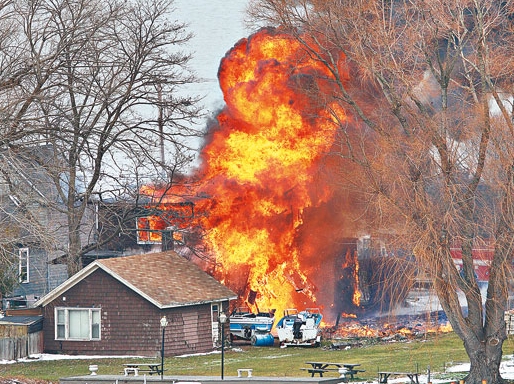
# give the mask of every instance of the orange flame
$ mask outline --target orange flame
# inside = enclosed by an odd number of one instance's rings
[[[326,105],[316,105],[311,97],[299,89],[306,82],[323,86],[314,80],[319,77],[331,77],[325,68],[307,54],[296,40],[278,31],[263,30],[248,39],[241,40],[222,60],[218,75],[227,106],[218,116],[218,125],[203,152],[205,179],[210,181],[201,189],[216,201],[208,208],[209,214],[201,226],[211,229],[205,239],[219,263],[217,274],[238,292],[251,290],[258,293],[254,304],[259,308],[272,308],[281,313],[283,309],[295,306],[302,308],[319,305],[315,285],[310,277],[320,261],[320,255],[299,237],[305,223],[306,209],[323,205],[333,194],[326,184],[314,182],[313,177],[319,169],[322,155],[330,149],[337,129]],[[238,276],[244,272],[247,276],[244,286],[237,286]]]
[[[292,37],[277,30],[263,29],[249,38],[240,40],[222,61],[219,70],[219,81],[224,94],[226,105],[209,131],[201,155],[202,167],[195,176],[195,187],[183,182],[169,186],[146,186],[140,191],[150,198],[149,213],[138,221],[138,241],[151,243],[162,241],[161,230],[169,228],[184,230],[199,227],[203,229],[202,244],[215,262],[210,270],[218,279],[238,293],[242,300],[237,306],[245,305],[254,310],[275,310],[279,315],[287,308],[321,307],[324,317],[323,326],[334,320],[347,319],[335,332],[343,336],[373,337],[396,333],[411,337],[412,331],[407,328],[399,330],[386,324],[379,329],[358,322],[356,313],[348,313],[360,308],[362,295],[359,289],[359,262],[356,249],[342,247],[351,231],[345,213],[352,205],[332,187],[331,172],[321,172],[330,165],[325,156],[331,149],[340,123],[347,119],[343,111],[326,97],[330,92],[331,74]],[[331,60],[340,60],[340,73],[346,73],[343,55],[331,51]],[[437,333],[452,331],[450,324],[435,327]],[[174,231],[174,239],[183,243],[187,241]],[[158,207],[159,215],[151,210]]]
[[[358,266],[353,268],[351,290],[342,293],[337,286],[341,255],[337,244],[344,234],[346,202],[335,193],[329,176],[320,171],[328,165],[323,160],[333,144],[338,127],[333,116],[337,114],[339,123],[347,118],[335,103],[320,96],[328,94],[332,75],[291,36],[274,29],[263,29],[247,39],[240,40],[221,62],[218,76],[227,107],[217,116],[217,124],[210,129],[201,155],[202,167],[197,177],[200,185],[193,195],[205,197],[195,203],[194,222],[206,231],[202,241],[216,261],[214,275],[241,296],[249,308],[265,310],[274,309],[280,313],[286,308],[318,307],[340,311],[342,306],[333,304],[343,295],[348,295],[352,306],[359,306]],[[149,188],[145,191],[153,200],[169,204],[177,204],[180,193],[158,192]],[[332,52],[332,58],[342,63],[340,70],[345,73],[343,54]]]
[[[445,323],[447,324],[442,324],[438,327],[437,331],[443,333],[452,332],[453,330],[452,326],[451,326],[450,322]]]

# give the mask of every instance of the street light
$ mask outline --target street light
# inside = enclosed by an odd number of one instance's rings
[[[168,322],[166,316],[163,316],[160,320],[160,325],[162,329],[162,335],[161,354],[161,370],[160,374],[161,376],[161,380],[163,379],[164,365],[164,347],[165,333],[165,329],[168,324]]]
[[[227,320],[227,317],[224,312],[221,312],[219,316],[219,321],[221,325],[221,379],[224,380],[224,346],[225,342],[224,337],[225,332],[224,331],[224,327]]]

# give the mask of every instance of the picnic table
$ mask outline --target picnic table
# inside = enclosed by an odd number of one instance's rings
[[[413,384],[419,384],[419,372],[396,372],[380,371],[379,373],[378,371],[379,377],[379,383],[382,384],[387,384],[388,380],[389,377],[393,375],[394,376],[407,376]]]
[[[140,372],[150,373],[148,375],[159,374],[159,376],[162,372],[160,363],[126,363],[128,364],[123,364],[124,368],[124,373],[127,377],[130,373],[134,373],[134,376],[138,376]]]
[[[355,375],[360,372],[365,372],[365,370],[355,369],[362,364],[353,363],[335,362],[327,362],[311,361],[305,363],[312,366],[308,368],[301,368],[302,370],[306,370],[310,373],[313,378],[315,374],[319,374],[320,377],[323,377],[323,373],[330,372],[337,372],[340,374],[340,378],[348,379],[347,375],[353,380]]]

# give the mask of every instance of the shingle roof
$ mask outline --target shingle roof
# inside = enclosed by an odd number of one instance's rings
[[[209,302],[236,299],[237,295],[198,267],[198,266],[182,257],[172,250],[166,252],[154,253],[97,260],[86,267],[37,302],[36,306],[45,305],[95,271],[101,269],[157,306],[163,308],[197,304]]]
[[[21,325],[30,325],[43,320],[43,317],[40,315],[36,316],[10,316],[0,317],[0,325],[14,325],[12,324]]]
[[[216,301],[222,299],[235,298],[237,295],[191,262],[172,251],[99,260],[98,263],[104,266],[108,270],[133,286],[138,291],[153,299],[163,307],[175,306],[194,303]]]

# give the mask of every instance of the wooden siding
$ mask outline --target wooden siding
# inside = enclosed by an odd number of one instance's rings
[[[211,351],[213,347],[210,304],[199,305],[161,310],[126,286],[99,269],[71,288],[44,308],[44,326],[45,352],[55,353],[79,354],[160,356],[162,333],[160,322],[161,316],[166,315],[169,324],[165,331],[165,355],[170,356],[189,353],[199,353]],[[101,341],[78,341],[56,340],[54,326],[54,307],[101,308]]]
[[[11,309],[9,309],[5,310],[5,316],[9,317],[10,316],[41,316],[42,314],[42,309],[40,308],[32,308]]]

